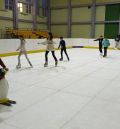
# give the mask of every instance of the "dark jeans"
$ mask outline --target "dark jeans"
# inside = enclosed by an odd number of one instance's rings
[[[102,56],[107,56],[107,48],[109,47],[104,47],[104,55]]]
[[[99,50],[101,54],[102,52],[102,43],[99,43]]]
[[[66,48],[61,48],[61,59],[63,59],[63,50],[66,55],[68,60],[69,60],[68,54],[67,53]]]
[[[46,51],[45,54],[45,61],[48,62],[48,55],[49,51]],[[56,59],[55,52],[53,51],[51,51],[53,57],[55,61],[56,63],[57,61],[57,57]]]

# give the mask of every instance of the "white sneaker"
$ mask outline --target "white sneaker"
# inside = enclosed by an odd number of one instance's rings
[[[101,56],[104,54],[100,53],[100,57]]]

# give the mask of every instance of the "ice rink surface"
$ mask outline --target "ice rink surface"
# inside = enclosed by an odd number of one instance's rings
[[[34,67],[30,68],[24,56],[21,58],[22,64],[22,69],[16,69],[17,60],[17,56],[9,57],[2,58],[3,60],[10,70],[7,74],[6,77],[9,83],[9,98],[17,101],[17,104],[10,107],[0,105],[0,129],[120,129],[120,51],[116,50],[108,50],[108,57],[104,58],[99,55],[99,51],[96,49],[81,49],[69,49],[68,53],[70,57],[69,63],[64,55],[64,61],[58,63],[58,67],[54,67],[54,61],[52,57],[51,53],[49,53],[49,66],[45,68],[43,67],[44,61],[44,53],[29,54],[28,56],[32,63]],[[60,51],[56,51],[56,56],[60,59]]]

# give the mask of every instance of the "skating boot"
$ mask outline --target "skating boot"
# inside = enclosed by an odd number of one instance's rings
[[[16,101],[10,100],[6,101],[11,104],[16,104]]]
[[[48,66],[48,62],[45,62],[44,67],[47,67]]]
[[[56,67],[58,65],[58,61],[56,61],[55,64]]]
[[[21,65],[17,65],[16,67],[17,69],[21,68]]]
[[[59,61],[63,61],[63,58],[60,58]]]
[[[103,56],[102,52],[101,54],[100,52],[100,56]]]

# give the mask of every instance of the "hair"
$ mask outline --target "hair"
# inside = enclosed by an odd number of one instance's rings
[[[61,39],[63,39],[62,35],[60,38]]]
[[[53,38],[53,36],[51,32],[48,33],[50,37],[50,40],[54,39]]]

